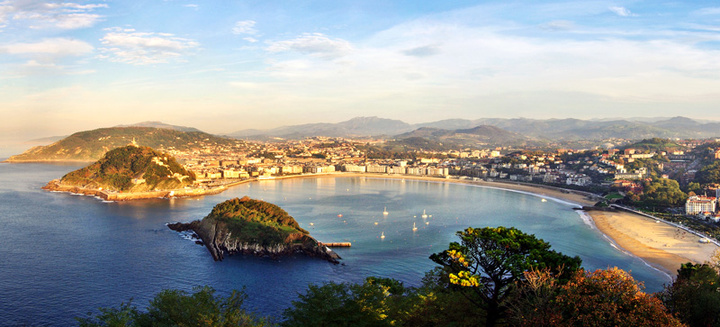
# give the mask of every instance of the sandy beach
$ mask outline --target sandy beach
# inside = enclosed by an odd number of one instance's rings
[[[613,212],[591,211],[590,214],[599,230],[610,237],[621,248],[643,259],[652,265],[672,275],[676,274],[681,264],[689,262],[700,263],[708,262],[718,248],[714,243],[699,243],[700,237],[673,226],[642,216],[627,212]]]
[[[699,243],[699,237],[676,227],[639,215],[622,211],[609,212],[605,211],[588,211],[599,231],[606,235],[620,248],[642,259],[654,267],[674,276],[683,262],[703,263],[709,261],[719,247],[712,243]],[[446,182],[476,185],[535,194],[584,206],[592,206],[598,201],[598,197],[578,191],[566,190],[538,185],[530,185],[522,183],[477,181],[416,176],[375,174],[347,173],[337,173],[325,175],[309,176],[305,175],[302,177],[359,177],[401,179],[412,179],[436,182]]]

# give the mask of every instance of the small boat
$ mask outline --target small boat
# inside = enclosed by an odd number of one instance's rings
[[[338,215],[336,216],[340,218],[344,216],[342,214],[338,214]]]
[[[384,232],[381,232],[381,234],[380,238],[383,239],[385,238]]]
[[[415,222],[413,224],[413,231],[416,231],[417,229]]]
[[[309,223],[310,226],[314,226],[314,223],[310,222],[312,223]]]
[[[428,214],[427,216],[426,212],[424,208],[423,213],[421,216],[423,218],[428,218]]]
[[[389,213],[386,209],[386,208],[385,206],[383,213],[383,215],[387,216],[388,214],[389,216]]]
[[[425,225],[429,225],[429,222],[427,220],[425,223],[427,224]]]
[[[373,224],[377,226],[378,224],[378,222],[376,222]]]
[[[547,202],[547,200],[543,198],[542,200],[541,198],[541,202]]]

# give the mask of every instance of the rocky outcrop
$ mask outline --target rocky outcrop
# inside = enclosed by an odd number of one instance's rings
[[[319,244],[313,237],[302,233],[292,233],[285,238],[284,242],[275,244],[266,244],[243,242],[233,237],[232,233],[227,227],[226,223],[209,218],[187,223],[178,223],[168,224],[169,228],[178,232],[189,231],[193,231],[207,248],[215,261],[221,261],[225,255],[242,254],[260,256],[264,256],[276,259],[280,257],[296,254],[301,254],[313,257],[317,257],[338,265],[340,258],[335,252],[324,246]]]

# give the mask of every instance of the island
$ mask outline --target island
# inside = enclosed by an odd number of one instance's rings
[[[220,193],[225,190],[225,186],[211,188],[198,185],[194,185],[195,175],[189,172],[170,155],[150,148],[133,144],[118,148],[107,152],[103,158],[88,166],[71,172],[58,179],[49,182],[43,189],[53,191],[66,192],[96,196],[105,200],[116,201],[169,197],[190,196]]]
[[[216,205],[208,215],[201,220],[197,220],[189,223],[178,223],[168,224],[169,228],[178,232],[193,231],[209,251],[215,261],[223,260],[225,252],[229,255],[238,254],[246,254],[276,258],[289,255],[300,254],[324,259],[338,265],[340,257],[333,251],[309,235],[309,232],[300,227],[293,217],[277,205],[246,197],[227,200]]]

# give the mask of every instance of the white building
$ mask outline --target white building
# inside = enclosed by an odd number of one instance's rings
[[[712,213],[716,213],[717,201],[717,197],[694,196],[690,196],[686,202],[685,209],[686,214],[693,215],[707,212]]]

